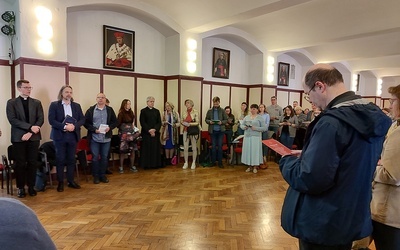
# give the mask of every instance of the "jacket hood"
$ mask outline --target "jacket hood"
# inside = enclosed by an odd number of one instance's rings
[[[352,127],[368,140],[368,138],[376,137],[385,136],[391,124],[391,119],[387,115],[383,113],[379,107],[372,103],[369,103],[364,100],[360,99],[353,100],[347,101],[337,104],[330,109],[326,110],[323,115],[327,115],[332,116],[338,119]]]

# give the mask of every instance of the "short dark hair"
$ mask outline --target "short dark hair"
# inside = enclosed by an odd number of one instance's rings
[[[25,83],[31,83],[27,80],[22,79],[18,81],[17,82],[17,88],[21,88],[22,84]]]
[[[258,110],[259,106],[256,104],[252,104],[251,103],[250,108],[254,108]]]
[[[343,83],[343,77],[342,75],[336,68],[332,67],[331,69],[323,68],[317,68],[306,73],[305,78],[305,85],[306,85],[310,88],[314,87],[315,82],[319,81],[323,82],[329,86],[332,86],[338,83]]]

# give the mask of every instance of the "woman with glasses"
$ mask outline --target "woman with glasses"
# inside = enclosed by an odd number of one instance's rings
[[[373,237],[375,244],[377,250],[395,249],[399,249],[400,243],[400,215],[399,211],[400,203],[400,146],[400,85],[388,88],[388,92],[393,96],[389,99],[391,112],[395,120],[392,125],[388,130],[381,155],[381,159],[376,168],[375,175],[372,187],[372,193],[371,210],[373,225]]]
[[[279,127],[279,131],[280,139],[281,143],[290,149],[292,149],[293,142],[296,135],[296,131],[298,124],[298,119],[292,107],[293,106],[288,105],[284,110],[284,115],[280,118]]]

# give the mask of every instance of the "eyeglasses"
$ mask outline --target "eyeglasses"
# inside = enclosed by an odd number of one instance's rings
[[[390,100],[389,98],[389,103],[392,104],[397,100],[400,100],[396,98],[391,98]]]
[[[311,103],[309,95],[312,90],[316,87],[315,82],[313,86],[307,93],[305,93],[304,99],[307,101]]]
[[[32,90],[34,88],[32,87],[19,87],[27,90]]]

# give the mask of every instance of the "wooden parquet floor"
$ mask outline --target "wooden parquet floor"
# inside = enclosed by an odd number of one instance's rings
[[[21,200],[35,211],[43,225],[54,241],[58,249],[218,249],[264,249],[285,250],[298,249],[298,241],[284,232],[280,225],[281,208],[287,185],[281,176],[277,165],[271,162],[268,169],[259,171],[258,174],[245,173],[246,166],[226,166],[222,169],[199,167],[195,170],[183,170],[179,165],[156,170],[139,170],[138,174],[125,171],[124,175],[116,172],[109,176],[110,183],[94,185],[91,180],[87,183],[81,175],[81,189],[77,190],[66,187],[64,193],[59,193],[55,189],[49,189],[35,197],[27,197]],[[7,196],[5,190],[0,190],[2,196]]]

